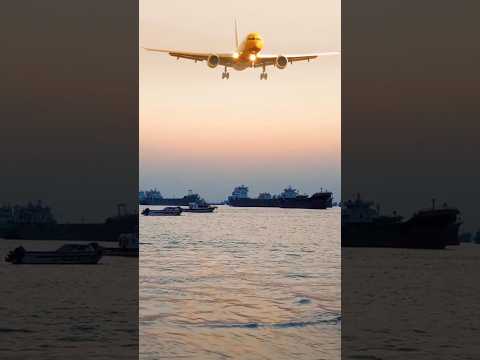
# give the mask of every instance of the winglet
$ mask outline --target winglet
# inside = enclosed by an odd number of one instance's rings
[[[239,40],[238,31],[237,20],[235,17],[235,38],[236,44],[235,42],[236,47],[236,51],[239,47]]]

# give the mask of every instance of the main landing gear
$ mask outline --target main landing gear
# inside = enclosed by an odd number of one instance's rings
[[[229,79],[229,75],[230,75],[228,71],[227,72],[227,67],[225,67],[225,69],[223,73],[222,74],[222,79],[227,79],[227,80]]]
[[[263,70],[261,74],[260,75],[260,80],[267,80],[268,78],[268,74],[266,73],[266,69],[264,64],[263,69]]]

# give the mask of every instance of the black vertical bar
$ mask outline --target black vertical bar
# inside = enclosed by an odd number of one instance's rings
[[[1,121],[0,144],[0,209],[14,209],[16,218],[9,218],[3,211],[0,215],[0,282],[2,292],[0,299],[0,358],[71,359],[102,358],[129,359],[138,357],[138,258],[103,256],[97,265],[15,265],[5,262],[3,258],[13,249],[22,246],[27,250],[54,250],[65,244],[96,242],[104,247],[117,247],[120,234],[127,233],[129,237],[138,237],[137,195],[138,187],[138,1],[33,1],[21,0],[4,3],[0,16],[0,117]],[[38,219],[40,213],[48,213],[49,208],[55,220],[42,223]],[[20,212],[25,220],[19,223]],[[29,211],[36,216],[25,215]]]
[[[477,16],[480,7],[477,2],[401,1],[342,1],[342,200],[355,199],[357,192],[362,199],[379,203],[381,214],[391,216],[395,211],[407,220],[422,208],[427,208],[427,217],[440,212],[429,212],[434,198],[436,211],[456,207],[461,213],[459,233],[476,233],[480,226],[478,215],[479,143],[478,139],[480,111],[478,100],[480,74],[478,67],[480,48],[476,46],[479,27]],[[360,229],[344,218],[342,225],[342,329],[342,358],[401,359],[464,359],[478,356],[475,340],[480,323],[476,315],[479,310],[477,268],[480,257],[480,246],[473,243],[448,244],[444,250],[410,249],[429,239],[437,243],[441,242],[440,235],[446,233],[434,218],[429,226],[412,224],[395,229],[375,222],[363,228],[362,237],[352,231]],[[350,247],[363,244],[370,247]]]

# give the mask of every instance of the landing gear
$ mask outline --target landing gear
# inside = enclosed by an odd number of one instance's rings
[[[263,70],[261,74],[260,75],[260,80],[267,80],[268,78],[268,74],[266,72],[266,68],[264,64],[263,66]]]
[[[229,79],[229,75],[230,75],[228,71],[227,72],[227,67],[225,67],[225,69],[223,73],[222,74],[222,79],[227,79],[227,80]]]

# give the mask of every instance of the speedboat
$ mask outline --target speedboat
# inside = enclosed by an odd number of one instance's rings
[[[183,210],[181,207],[166,207],[166,208],[159,210],[153,210],[149,208],[147,208],[142,211],[142,215],[147,216],[180,216]]]
[[[5,261],[14,264],[97,264],[102,256],[102,251],[96,243],[92,243],[88,244],[65,244],[55,251],[26,251],[23,246],[18,247],[13,250],[6,256]]]

